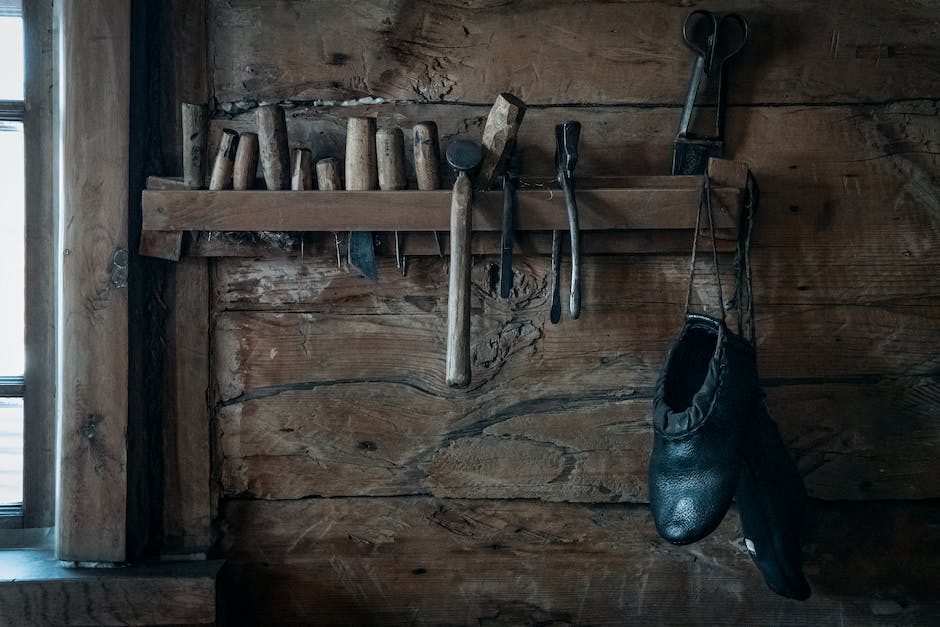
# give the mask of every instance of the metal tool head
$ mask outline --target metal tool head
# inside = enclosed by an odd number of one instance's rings
[[[348,260],[350,265],[355,268],[364,277],[374,282],[377,281],[377,267],[373,243],[373,236],[371,232],[357,231],[349,232],[348,255]]]
[[[555,156],[556,168],[559,172],[563,171],[570,177],[574,170],[579,157],[578,146],[581,128],[581,124],[576,121],[569,121],[555,126],[556,151]]]
[[[697,10],[690,13],[683,26],[683,38],[687,46],[704,59],[704,74],[709,75],[716,69],[720,70],[726,61],[742,50],[749,37],[749,27],[747,22],[741,15],[733,13],[725,14],[714,13],[704,10]]]
[[[449,140],[446,152],[446,157],[449,164],[455,169],[460,172],[469,172],[478,166],[482,158],[482,150],[480,144],[470,138],[463,136],[458,136]]]

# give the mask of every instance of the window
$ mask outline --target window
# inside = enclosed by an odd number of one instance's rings
[[[0,66],[0,270],[0,368],[0,515],[19,516],[22,512],[23,493],[25,358],[25,212],[24,189],[24,49],[23,20],[16,10],[0,6],[0,57],[5,61]]]

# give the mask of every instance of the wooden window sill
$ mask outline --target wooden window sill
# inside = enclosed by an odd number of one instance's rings
[[[217,579],[223,561],[197,561],[145,564],[114,568],[64,568],[49,548],[0,549],[0,624],[17,625],[165,625],[203,625],[216,623],[216,601]]]

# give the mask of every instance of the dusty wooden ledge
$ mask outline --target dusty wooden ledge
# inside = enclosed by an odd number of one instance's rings
[[[50,549],[17,548],[0,550],[0,623],[7,625],[131,625],[215,624],[216,619],[216,584],[223,561],[199,561],[138,565],[116,568],[64,568]]]
[[[451,196],[450,189],[427,191],[211,191],[187,189],[179,179],[150,177],[142,198],[142,231],[141,254],[178,260],[185,231],[260,232],[338,232],[353,231],[448,232]],[[608,252],[673,252],[675,232],[694,230],[702,185],[701,176],[627,176],[580,180],[577,195],[580,227],[588,240],[596,232],[644,232],[643,241],[647,243],[637,250],[636,238],[624,238],[624,243]],[[735,238],[748,170],[743,163],[714,159],[710,164],[715,225],[726,241]],[[568,229],[563,193],[548,186],[518,190],[517,231],[521,234]],[[501,230],[503,197],[502,191],[476,191],[472,219],[474,233],[493,233]],[[663,235],[663,246],[657,244],[658,234]]]

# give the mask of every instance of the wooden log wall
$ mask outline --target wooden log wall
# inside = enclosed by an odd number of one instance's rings
[[[688,264],[685,255],[591,256],[583,261],[583,315],[555,326],[548,322],[548,259],[537,255],[516,259],[512,298],[498,299],[496,259],[477,256],[473,268],[473,384],[463,392],[443,385],[448,262],[434,257],[411,258],[404,278],[385,257],[375,285],[336,265],[331,253],[211,260],[209,280],[214,492],[220,496],[215,521],[237,616],[274,623],[674,623],[823,624],[936,623],[940,618],[940,480],[934,471],[938,447],[940,263],[940,61],[938,8],[931,2],[778,0],[745,3],[725,0],[694,7],[743,12],[751,23],[752,40],[732,68],[727,144],[729,156],[749,163],[763,191],[754,242],[759,364],[771,407],[814,500],[807,527],[806,568],[815,595],[804,604],[780,599],[764,587],[745,550],[735,512],[705,541],[679,549],[657,538],[647,511],[646,465],[650,447],[650,395],[667,344],[679,326]],[[444,141],[458,132],[478,135],[495,94],[510,90],[530,105],[519,136],[524,181],[552,172],[553,124],[573,118],[583,123],[579,172],[585,175],[666,174],[693,57],[678,37],[689,2],[385,1],[300,3],[271,0],[207,0],[208,81],[216,106],[211,136],[216,142],[223,127],[254,131],[254,108],[270,101],[287,105],[291,147],[311,148],[315,158],[343,156],[345,120],[352,115],[376,116],[380,127],[435,119]],[[708,279],[695,292],[701,302],[714,297]]]

